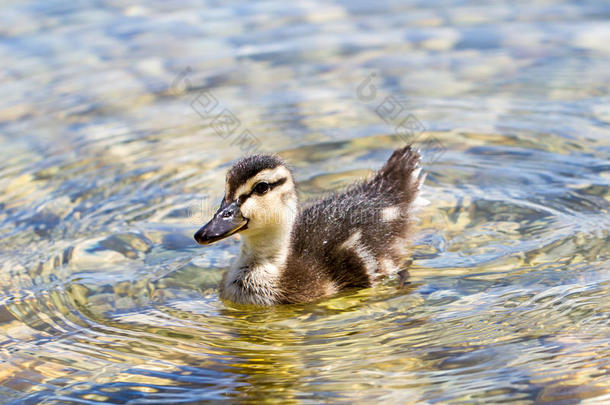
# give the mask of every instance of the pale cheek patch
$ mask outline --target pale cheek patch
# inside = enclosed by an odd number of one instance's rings
[[[251,219],[256,211],[254,200],[250,199],[248,199],[245,203],[241,205],[240,210],[242,214],[245,218]]]
[[[275,191],[271,191],[270,194],[263,196],[251,196],[241,207],[242,215],[250,220],[249,229],[258,228],[271,227],[285,223],[292,218],[293,213],[289,206],[283,203],[280,195],[275,193]]]
[[[386,222],[391,222],[398,219],[400,216],[400,208],[397,206],[392,206],[383,209],[381,215],[383,221]]]

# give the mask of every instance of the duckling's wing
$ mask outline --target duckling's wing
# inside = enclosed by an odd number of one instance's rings
[[[420,155],[409,146],[395,151],[383,167],[368,180],[355,184],[342,193],[331,196],[310,206],[301,212],[296,222],[293,235],[293,248],[291,256],[294,262],[309,263],[308,268],[320,268],[335,282],[338,288],[350,286],[369,286],[381,277],[398,272],[408,252],[408,239],[412,218],[412,209],[425,177],[421,176]]]

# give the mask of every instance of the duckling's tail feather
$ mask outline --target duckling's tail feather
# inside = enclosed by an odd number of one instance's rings
[[[408,205],[415,203],[415,205],[421,205],[419,201],[416,201],[420,190],[425,180],[426,174],[422,174],[422,169],[420,164],[421,156],[417,150],[413,149],[410,144],[405,147],[395,150],[386,163],[378,173],[377,177],[383,181],[390,189],[386,191],[400,194],[402,202]]]

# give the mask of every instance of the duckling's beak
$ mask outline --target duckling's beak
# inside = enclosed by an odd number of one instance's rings
[[[242,216],[240,209],[236,202],[228,204],[223,200],[221,206],[212,219],[195,233],[194,237],[197,242],[202,245],[214,243],[215,242],[247,228],[248,220]]]

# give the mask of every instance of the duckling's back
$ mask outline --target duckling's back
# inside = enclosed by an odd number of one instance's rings
[[[293,230],[291,249],[281,283],[285,302],[297,302],[310,301],[350,287],[369,287],[382,278],[400,271],[408,251],[408,242],[412,220],[412,211],[425,176],[420,176],[420,155],[409,146],[395,151],[383,167],[369,179],[353,185],[346,191],[317,202],[300,212]]]

